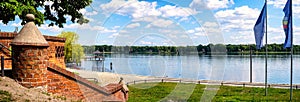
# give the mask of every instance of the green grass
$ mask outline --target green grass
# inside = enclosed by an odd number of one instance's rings
[[[0,90],[0,102],[11,102],[12,100],[11,94],[10,93],[6,91]]]
[[[168,83],[145,83],[141,84],[131,85],[129,87],[130,91],[129,102],[148,102],[159,101],[168,96],[171,92],[174,93],[174,88],[179,86],[177,85],[182,85],[181,88],[188,90],[189,88],[193,89],[193,93],[191,95],[188,100],[190,102],[196,102],[200,101],[203,94],[206,87],[205,85],[186,84]],[[231,101],[229,102],[241,101],[289,101],[289,89],[268,88],[268,94],[266,97],[264,88],[258,88],[242,87],[224,86],[220,86],[218,91],[217,89],[217,91],[216,95],[212,94],[214,95],[213,101]],[[176,92],[173,96],[168,99],[170,99],[178,101],[182,101],[187,93],[183,92]],[[293,90],[293,101],[297,102],[300,101],[300,90]]]

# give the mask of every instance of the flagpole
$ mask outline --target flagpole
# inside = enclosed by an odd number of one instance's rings
[[[252,83],[252,66],[253,68],[252,63],[252,49],[250,44],[250,83]]]
[[[292,0],[290,2],[290,9],[291,13],[290,11],[291,15],[290,13],[291,18],[290,16],[291,22],[290,21],[291,25],[291,50],[290,48],[291,52],[290,56],[291,58],[291,64],[290,75],[291,73],[290,78],[290,101],[292,101],[293,93],[293,20],[292,5]]]
[[[266,16],[265,23],[266,21],[265,26],[266,24],[265,29],[265,36],[266,34],[265,41],[266,44],[265,49],[265,96],[267,96],[267,59],[268,53],[267,46],[268,48],[267,37],[267,0],[265,0],[266,9],[265,7],[266,12]]]

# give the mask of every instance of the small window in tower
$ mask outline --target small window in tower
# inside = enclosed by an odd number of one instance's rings
[[[57,46],[55,47],[56,51],[55,56],[57,58],[65,56],[64,55],[64,46]]]

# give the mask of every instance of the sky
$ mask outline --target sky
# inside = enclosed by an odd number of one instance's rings
[[[85,45],[102,45],[131,46],[135,45],[142,46],[181,46],[206,45],[210,43],[217,44],[255,44],[253,28],[264,4],[265,0],[93,0],[93,4],[79,11],[91,22],[82,25],[76,24],[69,21],[64,25],[64,28],[59,28],[58,26],[48,27],[48,20],[44,24],[38,27],[42,34],[47,35],[55,36],[59,34],[63,31],[69,31],[76,32],[79,36],[79,40],[76,42]],[[285,36],[282,26],[282,19],[284,15],[282,10],[287,0],[267,0],[267,28],[268,44],[276,43],[281,44],[284,42]],[[299,22],[300,16],[300,0],[293,0],[293,4],[294,44],[300,45],[300,26]],[[22,28],[21,22],[18,18],[14,21],[11,21],[6,25],[1,22],[0,27],[1,31],[10,32],[14,31],[15,27]],[[70,16],[64,16],[70,21]],[[51,2],[47,2],[48,6],[52,4]]]

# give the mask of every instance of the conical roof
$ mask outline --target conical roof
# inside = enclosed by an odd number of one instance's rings
[[[26,17],[28,21],[27,22],[23,27],[16,37],[13,40],[11,44],[14,45],[21,45],[38,46],[49,46],[48,42],[46,41],[44,37],[41,33],[36,26],[34,22],[34,15],[30,14],[27,14]]]

